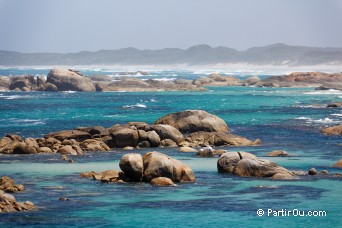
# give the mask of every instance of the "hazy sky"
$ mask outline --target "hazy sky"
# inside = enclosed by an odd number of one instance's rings
[[[208,44],[212,46],[224,46],[242,50],[255,46],[261,46],[276,43],[284,43],[292,45],[299,45],[325,47],[342,47],[342,0],[0,0],[0,50],[11,50],[25,52],[75,52],[85,50],[94,51],[104,49],[116,49],[128,47],[133,47],[141,49],[157,49],[169,47],[186,48],[198,44]]]

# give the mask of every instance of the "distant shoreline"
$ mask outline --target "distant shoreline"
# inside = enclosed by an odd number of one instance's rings
[[[326,64],[307,66],[298,66],[276,65],[257,65],[244,63],[238,64],[215,64],[197,65],[177,64],[155,65],[99,65],[97,64],[91,65],[21,65],[12,66],[6,65],[0,65],[0,69],[45,69],[49,70],[53,68],[61,68],[81,70],[95,70],[130,71],[156,71],[160,70],[167,71],[177,70],[192,71],[208,71],[208,74],[213,73],[220,73],[229,71],[233,74],[248,73],[256,75],[284,75],[289,74],[293,72],[315,72],[334,73],[338,73],[342,72],[342,64],[330,65]]]

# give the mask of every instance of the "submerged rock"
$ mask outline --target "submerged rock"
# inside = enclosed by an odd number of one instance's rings
[[[151,184],[155,186],[175,186],[174,182],[169,178],[165,177],[158,177],[156,178],[155,178],[151,180]]]
[[[318,173],[318,172],[315,168],[311,168],[308,172],[309,175],[317,175]]]
[[[321,133],[328,135],[342,135],[342,125],[337,125],[339,126],[334,126],[325,128],[321,130]]]
[[[342,159],[340,159],[340,160],[336,162],[333,166],[334,167],[341,167],[342,169]]]
[[[286,151],[280,150],[277,150],[270,152],[265,155],[271,157],[276,157],[289,156],[289,155]]]

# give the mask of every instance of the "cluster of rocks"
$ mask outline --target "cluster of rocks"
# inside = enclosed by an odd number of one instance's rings
[[[11,90],[18,91],[49,91],[53,92],[62,91],[79,91],[83,92],[106,91],[129,91],[133,92],[142,91],[197,91],[206,90],[205,86],[246,86],[269,87],[315,87],[320,90],[331,89],[342,90],[342,73],[329,74],[318,72],[295,72],[288,75],[278,76],[273,76],[262,80],[257,76],[253,76],[245,80],[241,80],[231,76],[225,76],[215,73],[209,75],[209,76],[192,80],[179,79],[172,81],[163,81],[151,79],[143,80],[132,77],[126,77],[123,75],[147,75],[147,72],[125,72],[119,73],[118,77],[114,78],[103,75],[98,75],[91,77],[87,77],[75,70],[58,68],[50,71],[46,79],[40,76],[36,77],[32,75],[14,76],[0,76],[0,91],[7,91]]]
[[[164,154],[157,152],[147,152],[144,156],[134,153],[125,154],[121,159],[119,165],[122,171],[112,170],[108,170],[101,172],[95,172],[93,171],[80,174],[81,177],[90,178],[104,182],[118,183],[131,182],[145,182],[153,184],[151,185],[164,186],[174,186],[176,182],[195,182],[196,178],[191,168],[180,161]]]
[[[254,155],[246,152],[228,152],[222,154],[219,158],[217,162],[217,168],[219,173],[227,173],[239,176],[248,177],[267,177],[275,179],[296,179],[297,177],[295,174],[273,162],[268,160],[258,158]]]
[[[318,72],[295,72],[288,75],[278,76],[273,76],[262,80],[257,76],[253,76],[244,80],[240,80],[231,76],[222,76],[216,73],[212,74],[207,77],[193,80],[193,84],[203,86],[244,86],[267,87],[316,87],[317,90],[324,90],[331,89],[342,90],[342,73],[338,73],[330,74]]]
[[[27,92],[32,91],[46,91],[50,92],[67,91],[92,92],[99,91],[183,91],[193,91],[206,90],[203,88],[195,85],[181,80],[171,81],[162,81],[150,79],[148,80],[143,80],[135,78],[127,77],[122,76],[114,79],[108,76],[98,75],[91,78],[86,76],[75,70],[67,69],[57,68],[50,71],[46,78],[41,76],[36,77],[32,75],[12,76],[0,76],[0,91],[23,91]],[[126,72],[121,75],[133,75],[133,72]],[[146,72],[136,72],[142,75],[146,75]]]
[[[190,110],[181,112],[170,114],[160,118],[152,125],[142,122],[132,122],[121,125],[117,125],[107,128],[101,126],[85,127],[80,127],[73,130],[65,130],[48,134],[41,138],[30,138],[22,139],[19,135],[8,134],[0,140],[0,153],[13,154],[57,153],[64,155],[81,155],[85,151],[108,151],[113,148],[122,148],[126,149],[156,147],[188,147],[217,146],[250,146],[260,144],[260,140],[251,141],[243,137],[228,133],[229,130],[227,124],[220,118],[201,110]]]
[[[35,206],[32,202],[28,201],[24,202],[25,203],[19,202],[17,202],[14,196],[7,193],[15,193],[21,191],[25,189],[23,185],[21,184],[15,184],[15,182],[10,178],[6,176],[2,176],[0,179],[0,213],[9,212],[23,211],[32,210],[36,207]]]

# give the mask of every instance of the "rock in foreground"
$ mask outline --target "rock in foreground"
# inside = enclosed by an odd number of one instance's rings
[[[27,201],[23,203],[19,202],[17,202],[14,196],[10,194],[8,194],[8,192],[13,193],[15,193],[19,191],[23,191],[25,189],[23,185],[19,184],[15,184],[13,180],[7,176],[3,176],[0,180],[0,213],[11,212],[24,211],[31,210],[35,209],[35,205],[31,202]]]
[[[195,182],[196,178],[191,168],[180,161],[164,154],[157,152],[148,152],[143,156],[133,153],[124,155],[120,161],[120,166],[122,173],[115,170],[108,170],[100,173],[92,171],[80,174],[81,177],[90,178],[104,182],[146,182],[160,186],[169,186],[174,185],[174,182]]]

